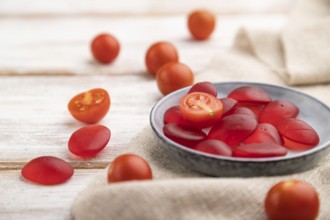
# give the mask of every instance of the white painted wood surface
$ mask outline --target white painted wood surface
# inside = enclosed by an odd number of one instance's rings
[[[70,206],[75,196],[86,186],[93,176],[108,164],[129,142],[142,128],[149,125],[149,113],[153,105],[162,97],[157,88],[155,80],[145,71],[144,60],[145,51],[152,42],[166,40],[173,42],[178,48],[181,61],[191,66],[196,75],[203,71],[214,54],[229,47],[238,28],[243,25],[256,27],[281,26],[285,21],[285,15],[277,13],[288,6],[287,1],[275,1],[269,5],[261,4],[259,0],[250,0],[251,5],[246,5],[246,1],[189,0],[185,1],[167,1],[166,5],[158,1],[139,1],[139,4],[126,1],[110,1],[98,0],[91,6],[90,1],[64,0],[54,2],[38,0],[25,1],[15,0],[1,0],[0,5],[0,171],[0,220],[17,219],[70,219]],[[97,157],[90,160],[78,160],[67,151],[67,142],[72,132],[83,125],[72,118],[67,110],[67,103],[71,97],[78,93],[96,87],[102,87],[109,91],[112,103],[109,114],[100,123],[109,127],[112,133],[111,139],[107,147]],[[31,159],[43,155],[53,155],[67,160],[76,168],[73,178],[64,184],[51,187],[39,186],[25,182],[20,176],[20,168]],[[191,40],[186,29],[186,12],[202,3],[220,13],[228,13],[218,15],[218,26],[212,38],[205,42],[196,42]],[[101,66],[92,60],[89,51],[89,42],[98,32],[109,32],[115,34],[122,44],[122,50],[116,62],[111,65]],[[245,12],[258,12],[258,8],[266,13],[250,14]]]

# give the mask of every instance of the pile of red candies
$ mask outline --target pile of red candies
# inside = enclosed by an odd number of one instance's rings
[[[260,88],[252,86],[245,86],[239,87],[233,90],[225,97],[218,98],[215,86],[209,82],[202,82],[196,84],[181,98],[179,106],[174,106],[168,109],[164,115],[164,122],[163,133],[170,139],[182,145],[198,151],[216,155],[250,158],[257,158],[283,156],[287,154],[288,150],[299,151],[307,150],[317,145],[319,141],[318,133],[307,123],[297,117],[299,113],[299,108],[292,102],[285,100],[273,100],[267,92]]]

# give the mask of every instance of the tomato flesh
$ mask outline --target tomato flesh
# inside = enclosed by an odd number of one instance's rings
[[[110,96],[106,90],[100,88],[96,88],[79,94],[72,98],[69,103],[68,106],[69,111],[73,117],[79,121],[86,123],[92,124],[99,121],[106,115],[110,108]]]
[[[193,92],[187,94],[181,98],[180,103],[180,109],[182,113],[184,119],[194,127],[200,128],[204,128],[209,127],[213,125],[221,118],[222,114],[223,105],[221,101],[212,95],[207,93],[199,92]]]
[[[232,151],[230,147],[225,143],[221,141],[217,140],[207,139],[209,140],[205,140],[199,143],[195,146],[194,145],[193,149],[199,151],[206,153],[217,155],[226,156],[232,156]]]
[[[217,91],[216,87],[210,82],[206,81],[205,82],[201,82],[194,84],[188,92],[188,93],[197,92],[202,92],[207,93],[216,97],[217,95]]]
[[[244,144],[237,147],[233,149],[233,155],[234,157],[253,158],[261,158],[270,157],[285,156],[288,152],[288,150],[280,145],[276,144],[264,143],[254,143],[252,144]]]
[[[264,90],[260,88],[252,86],[244,86],[235,89],[229,93],[227,97],[232,98],[238,101],[239,102],[245,103],[260,104],[265,104],[271,101],[271,98],[268,93]]]
[[[109,167],[108,172],[108,182],[111,183],[127,181],[140,180],[150,180],[153,178],[152,175],[152,170],[148,162],[143,158],[137,155],[133,154],[123,154],[114,159]]]
[[[253,133],[257,126],[257,122],[255,118],[248,115],[240,114],[233,114],[235,115],[230,115],[225,117],[217,124],[209,130],[208,139],[215,139],[220,140],[232,147],[236,146]]]
[[[275,126],[280,121],[287,118],[294,118],[298,115],[299,111],[299,109],[297,106],[290,102],[285,100],[274,100],[266,105],[264,109],[260,112],[259,119],[260,122],[265,123],[269,123]]]
[[[269,220],[314,220],[318,217],[320,203],[319,198],[317,193],[313,187],[307,183],[299,180],[287,180],[278,183],[271,187],[266,196],[265,201],[265,210]]]
[[[183,125],[171,124],[167,124],[163,127],[163,131],[166,137],[178,143],[187,147],[192,147],[199,143],[207,138],[207,135],[202,131],[198,129]]]
[[[277,130],[272,124],[264,123],[259,123],[257,126],[256,130],[253,132],[251,136],[250,136],[246,139],[244,141],[245,144],[260,143],[265,143],[274,144],[283,145],[283,141],[284,142],[282,137]]]
[[[316,131],[309,125],[305,122],[301,120],[294,118],[290,118],[280,121],[276,126],[279,132],[282,136],[284,140],[284,146],[289,149],[294,150],[306,150],[311,148],[315,146],[319,143],[319,137]]]
[[[65,161],[56,157],[50,156],[43,156],[34,159],[29,162],[22,168],[21,173],[25,179],[38,184],[47,185],[54,185],[63,183],[70,179],[74,172],[72,166]]]
[[[109,142],[111,134],[110,130],[106,127],[102,125],[89,125],[79,129],[72,134],[69,140],[68,145],[69,150],[74,154],[81,157],[92,157],[94,156],[104,149],[108,142]]]

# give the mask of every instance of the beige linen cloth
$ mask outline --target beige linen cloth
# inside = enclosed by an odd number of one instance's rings
[[[95,178],[89,186],[77,196],[72,207],[73,218],[79,220],[107,219],[126,220],[180,220],[228,219],[239,220],[258,220],[266,219],[263,206],[265,195],[271,186],[280,181],[294,178],[306,181],[313,185],[319,193],[321,204],[319,219],[324,220],[330,219],[330,155],[319,163],[318,167],[305,172],[287,176],[243,178],[215,178],[204,176],[180,165],[176,160],[172,159],[158,144],[149,125],[136,138],[132,140],[125,152],[131,152],[139,154],[148,160],[152,166],[154,177],[153,181],[130,182],[115,184],[106,184],[106,170]],[[304,85],[295,88],[311,95],[330,105],[330,84],[325,83],[330,80],[330,17],[328,17],[330,9],[330,1],[310,0],[299,3],[288,25],[283,31],[276,33],[243,29],[239,31],[233,49],[217,55],[212,61],[206,71],[198,75],[198,81],[208,80],[213,82],[234,81],[245,81],[262,82],[283,85]]]

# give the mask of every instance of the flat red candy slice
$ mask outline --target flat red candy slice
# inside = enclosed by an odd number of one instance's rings
[[[275,157],[280,156],[284,156],[287,154],[288,150],[280,145],[275,144],[263,143],[258,143],[254,144],[246,144],[236,147],[233,151],[233,157],[254,158]]]
[[[229,93],[227,97],[237,100],[239,102],[250,103],[259,104],[263,104],[267,103],[271,101],[271,98],[267,92],[260,88],[252,86],[244,86],[235,89]]]
[[[74,172],[74,169],[65,161],[56,157],[50,156],[43,156],[34,159],[29,162],[22,168],[21,173],[24,178],[32,182],[44,185],[54,185],[63,183],[70,179]]]
[[[245,144],[260,143],[269,143],[274,144],[283,145],[283,139],[282,137],[274,126],[270,124],[266,123],[259,123],[257,126],[256,130],[253,133],[253,134],[246,139],[244,141]]]

